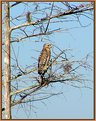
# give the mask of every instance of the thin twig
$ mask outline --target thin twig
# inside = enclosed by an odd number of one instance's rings
[[[46,33],[47,32],[50,21],[50,20],[49,18],[48,22],[45,32]],[[50,17],[52,14],[54,4],[54,1],[51,8]]]

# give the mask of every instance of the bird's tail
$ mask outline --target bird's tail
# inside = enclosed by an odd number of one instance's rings
[[[41,74],[40,76],[40,80],[41,86],[44,82],[44,75]]]

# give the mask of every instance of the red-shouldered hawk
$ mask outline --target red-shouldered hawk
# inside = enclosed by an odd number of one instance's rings
[[[41,83],[43,83],[43,79],[44,75],[47,71],[48,69],[48,65],[50,58],[50,51],[51,45],[49,44],[45,44],[44,43],[43,48],[40,54],[38,61],[38,74],[40,74],[41,78]]]

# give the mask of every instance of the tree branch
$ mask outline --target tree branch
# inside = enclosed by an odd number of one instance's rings
[[[28,93],[21,97],[22,98],[17,101],[18,102],[13,102],[11,105],[11,107],[16,105],[22,102],[22,100],[23,100],[29,95],[35,92],[43,87],[47,85],[47,82],[45,83],[42,85],[41,85]],[[2,108],[2,111],[6,110],[4,109],[6,108]]]
[[[16,2],[10,6],[10,8],[17,5],[21,3],[22,2]]]
[[[84,8],[84,7],[89,6],[91,5],[91,3],[90,4],[86,4],[86,5],[80,5],[80,6],[76,7],[71,10],[67,10],[68,11],[48,17],[46,17],[29,23],[25,23],[25,24],[23,24],[13,27],[10,30],[11,32],[12,30],[18,29],[22,27],[29,26],[29,25],[35,25],[38,24],[39,22],[42,22],[53,18],[56,18],[57,17],[57,18],[61,16],[64,16],[64,15],[71,15],[71,14],[76,14],[76,13],[79,13],[84,11],[92,10],[93,9],[93,7],[90,8]],[[81,8],[84,8],[84,9],[81,9]],[[80,9],[80,10],[79,10]]]

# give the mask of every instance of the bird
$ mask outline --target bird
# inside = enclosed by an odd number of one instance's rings
[[[41,79],[41,84],[45,83],[44,82],[44,79],[43,81],[44,77],[44,74],[47,72],[50,59],[51,51],[50,52],[51,45],[49,44],[45,44],[44,43],[43,48],[38,59],[38,74],[40,75]]]
[[[26,18],[29,24],[31,21],[30,14],[31,14],[28,10],[26,17]]]

